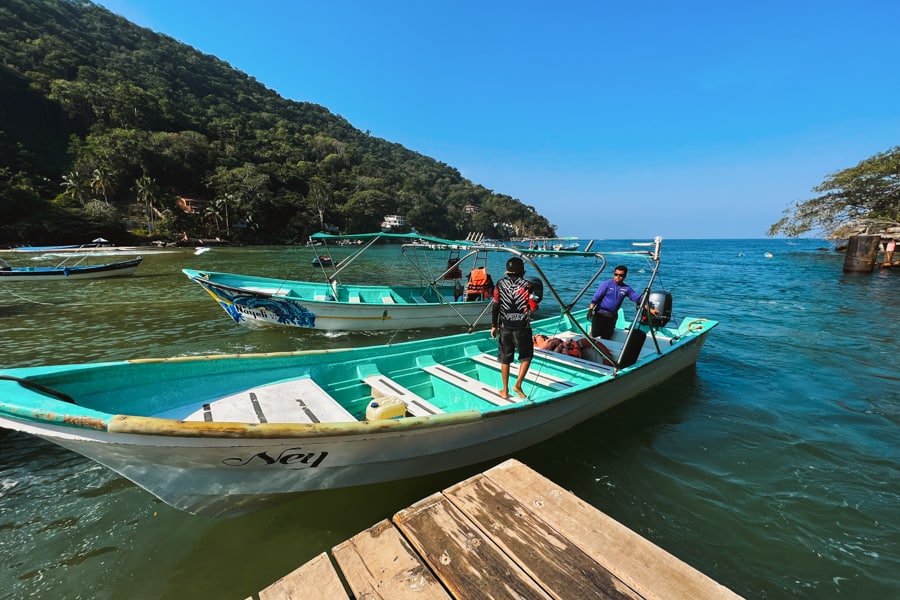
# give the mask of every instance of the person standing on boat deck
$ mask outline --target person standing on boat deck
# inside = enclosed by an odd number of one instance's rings
[[[590,336],[595,338],[599,336],[604,339],[612,339],[619,309],[627,296],[640,307],[641,297],[634,289],[624,283],[627,272],[627,267],[623,265],[615,266],[612,279],[602,282],[593,296],[590,303],[587,314],[591,324]],[[651,308],[650,313],[658,315],[658,310]]]
[[[532,296],[532,284],[523,277],[525,272],[523,260],[518,257],[511,257],[506,264],[506,275],[495,284],[493,299],[491,336],[498,339],[498,360],[501,364],[502,387],[499,391],[501,398],[509,398],[509,378],[510,366],[517,350],[520,363],[519,373],[513,388],[518,397],[526,398],[522,384],[530,366],[534,349],[530,318],[531,312],[537,309],[537,305]]]

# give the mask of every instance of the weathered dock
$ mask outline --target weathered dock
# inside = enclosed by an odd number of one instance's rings
[[[510,460],[420,501],[333,548],[330,554],[324,552],[258,593],[259,600],[332,600],[344,598],[375,600],[503,598],[556,599],[622,598],[701,600],[735,598],[739,596],[516,460]]]

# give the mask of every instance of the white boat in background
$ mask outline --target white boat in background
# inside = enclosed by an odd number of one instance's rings
[[[577,251],[581,248],[581,244],[576,237],[568,237],[564,238],[534,238],[516,241],[516,246],[521,249],[537,250],[561,252],[573,252]],[[590,247],[594,244],[592,239],[585,251],[590,251]]]
[[[634,397],[694,364],[715,321],[689,317],[670,325],[668,310],[644,322],[642,309],[630,323],[622,318],[611,341],[589,338],[586,310],[570,311],[586,290],[565,302],[548,281],[548,290],[561,309],[559,315],[532,323],[535,333],[578,347],[580,356],[537,348],[521,396],[500,396],[501,376],[496,356],[497,343],[487,331],[381,346],[252,355],[198,356],[0,369],[0,426],[37,436],[84,455],[126,477],[170,505],[193,514],[230,516],[258,509],[296,493],[390,481],[447,470],[502,457],[557,434]],[[659,266],[660,239],[645,255],[655,264],[643,298],[654,308],[651,289]],[[527,254],[509,250],[530,263],[529,269],[541,270]],[[510,374],[515,378],[519,367],[513,363]]]
[[[118,247],[111,242],[102,237],[93,239],[90,243],[80,244],[60,245],[38,246],[22,246],[11,248],[9,252],[26,253],[42,253],[75,252],[99,249],[109,250]]]
[[[397,234],[375,233],[346,236],[319,233],[312,236],[318,256],[332,256],[323,249],[328,243],[342,244],[350,239],[361,239],[367,242],[351,255],[334,264],[331,272],[324,271],[327,281],[318,282],[270,278],[193,269],[182,269],[186,276],[203,288],[237,324],[290,327],[330,331],[379,331],[457,326],[473,327],[484,320],[492,302],[492,286],[475,294],[467,285],[464,274],[485,266],[488,252],[509,251],[506,247],[482,244],[468,240],[456,241],[415,234]],[[340,280],[341,272],[365,253],[377,242],[401,242],[400,251],[407,259],[411,270],[421,281],[421,285],[367,285],[347,283]],[[436,272],[431,266],[436,261],[423,259],[421,253],[443,253]],[[540,290],[543,286],[540,278],[532,277],[532,284]],[[576,253],[571,256],[598,257],[597,253]]]
[[[65,258],[75,255],[93,256],[140,255],[147,253],[156,253],[161,251],[163,247],[156,245],[134,246],[119,246],[103,238],[97,238],[90,242],[82,244],[34,246],[20,246],[4,249],[0,247],[0,253],[7,253],[41,255],[48,258]]]

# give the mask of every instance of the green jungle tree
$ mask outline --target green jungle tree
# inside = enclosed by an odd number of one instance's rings
[[[795,237],[811,231],[825,233],[834,238],[844,238],[863,229],[869,233],[877,233],[889,227],[900,225],[900,145],[889,150],[866,159],[855,166],[830,175],[813,190],[821,195],[796,204],[785,212],[785,216],[771,227],[766,235],[773,236],[779,234]]]

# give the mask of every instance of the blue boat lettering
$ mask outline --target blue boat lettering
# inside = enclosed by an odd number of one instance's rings
[[[239,312],[244,319],[248,317],[260,320],[271,321],[286,325],[314,328],[316,315],[308,310],[299,303],[287,301],[281,301],[249,295],[241,295],[235,294],[232,299],[234,305],[233,310]]]
[[[299,447],[284,449],[278,457],[273,457],[266,451],[260,452],[245,459],[238,457],[233,457],[222,460],[223,464],[230,466],[246,466],[258,459],[264,462],[265,465],[274,465],[276,464],[290,466],[295,470],[307,468],[313,468],[319,466],[327,456],[329,452],[305,452]]]

